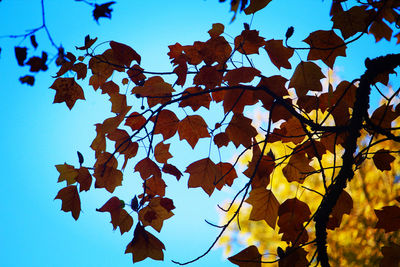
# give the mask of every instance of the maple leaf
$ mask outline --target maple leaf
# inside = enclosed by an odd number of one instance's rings
[[[117,169],[118,163],[114,156],[108,152],[104,152],[99,154],[96,162],[93,176],[96,178],[95,187],[98,188],[104,188],[111,193],[113,193],[116,187],[121,185],[122,183],[123,176],[121,171]]]
[[[181,96],[185,96],[185,98],[179,103],[179,107],[185,107],[189,106],[191,107],[193,111],[197,111],[200,107],[204,107],[208,109],[211,101],[211,98],[209,94],[203,94],[195,95],[204,91],[202,88],[198,87],[190,87],[186,89],[185,89]]]
[[[281,124],[280,128],[286,130],[284,131],[288,134],[284,136],[282,136],[282,142],[291,142],[295,144],[301,143],[304,139],[306,137],[306,133],[304,131],[303,126],[300,121],[296,118],[295,117],[291,117],[290,119],[285,122]]]
[[[285,85],[287,81],[287,79],[283,77],[278,75],[273,75],[275,76],[267,77],[262,77],[257,87],[264,87],[273,92],[276,96],[284,98],[283,97],[287,95],[288,95],[288,91]],[[274,97],[269,94],[263,90],[258,90],[254,92],[254,97],[258,99],[262,102],[264,108],[268,110],[270,110],[272,105],[275,100]],[[274,112],[274,114],[283,114],[280,112]],[[275,108],[280,108],[276,106],[275,106]]]
[[[134,169],[136,171],[134,172],[139,172],[142,179],[145,180],[150,177],[152,176],[161,177],[161,172],[159,168],[155,162],[150,159],[151,158],[146,157],[137,163]]]
[[[216,87],[221,85],[223,77],[222,73],[220,71],[219,72],[215,66],[210,66],[204,65],[194,77],[192,82],[196,85],[204,85],[206,89],[212,89]]]
[[[216,182],[216,189],[221,190],[224,185],[231,186],[233,183],[234,179],[235,179],[238,177],[236,172],[232,165],[232,164],[225,162],[219,162],[217,165],[219,169],[220,168],[221,177]]]
[[[241,67],[239,68],[238,68],[227,71],[223,79],[228,82],[228,85],[231,86],[237,85],[241,83],[247,83],[251,82],[254,78],[255,77],[260,75],[261,73],[260,71],[252,67]]]
[[[306,157],[304,152],[297,152],[291,156],[288,163],[282,170],[282,171],[288,182],[292,182],[295,181],[302,184],[307,176],[314,171],[316,170],[308,164],[312,161],[310,159]]]
[[[353,201],[351,197],[346,191],[342,191],[329,217],[329,220],[327,224],[327,229],[331,229],[332,230],[340,226],[341,221],[344,214],[350,214],[351,211],[353,207]]]
[[[77,74],[77,79],[84,79],[86,77],[87,73],[87,65],[83,63],[79,62],[79,63],[74,64],[71,69],[73,71]]]
[[[155,229],[156,231],[160,232],[163,225],[164,220],[168,219],[174,215],[170,210],[168,207],[172,207],[170,203],[166,203],[163,199],[167,199],[168,198],[154,197],[156,198],[152,198],[147,206],[143,208],[139,211],[139,219],[142,223],[144,227],[149,225]],[[151,214],[150,216],[146,214]]]
[[[319,66],[312,62],[305,62],[301,61],[296,68],[290,81],[289,86],[296,89],[296,94],[300,97],[306,95],[309,90],[314,91],[322,91],[322,86],[320,80],[325,77],[322,72]]]
[[[182,173],[173,165],[169,164],[164,164],[164,167],[163,165],[162,171],[168,174],[170,174],[176,177],[176,178],[179,182],[181,175],[182,177]]]
[[[169,152],[169,150],[170,144],[165,144],[162,142],[161,142],[155,146],[154,155],[156,160],[160,163],[167,163],[168,159],[172,158],[172,156]]]
[[[54,82],[50,87],[52,89],[56,90],[56,94],[53,103],[60,103],[65,102],[68,108],[71,110],[77,100],[80,99],[85,100],[84,94],[82,89],[80,85],[76,83],[76,81],[72,78],[57,78]]]
[[[229,138],[234,144],[237,148],[240,144],[244,146],[245,147],[249,147],[251,144],[253,136],[254,138],[257,134],[257,133],[256,129],[251,125],[251,119],[248,118],[239,113],[235,113],[225,131]]]
[[[384,229],[385,233],[390,232],[396,231],[400,229],[400,208],[396,206],[386,206],[379,210],[375,209],[374,211],[377,217],[378,217],[378,221],[375,227],[375,228],[380,229]]]
[[[266,188],[262,187],[257,187],[259,188],[254,188],[250,191],[249,196],[245,201],[253,206],[250,215],[249,219],[254,221],[263,220],[273,229],[275,229],[275,226],[278,215],[279,202],[274,195],[271,190],[267,190]]]
[[[253,91],[249,90],[239,89],[235,89],[233,90],[229,90],[224,93],[223,98],[223,102],[224,112],[227,113],[231,111],[235,113],[242,113],[246,105],[254,105],[258,101],[254,96],[254,95]]]
[[[186,168],[185,172],[190,174],[188,182],[188,187],[190,188],[201,187],[210,197],[213,192],[215,188],[215,182],[219,180],[221,176],[220,170],[216,164],[209,158],[205,158],[195,162],[191,164]]]
[[[178,129],[179,120],[175,114],[175,113],[169,110],[163,109],[158,114],[158,115],[151,118],[151,121],[156,122],[153,131],[154,134],[162,134],[164,140],[166,140],[174,136]]]
[[[208,31],[209,34],[211,38],[214,38],[220,36],[224,31],[224,25],[220,23],[215,23],[213,24],[212,25],[212,29]]]
[[[60,190],[55,198],[56,199],[61,199],[62,201],[62,205],[61,210],[65,211],[66,212],[71,211],[73,217],[76,221],[79,217],[79,216],[81,209],[81,204],[79,194],[76,186],[74,185],[70,185]]]
[[[263,47],[265,44],[264,38],[259,36],[259,32],[256,30],[243,30],[241,34],[236,37],[234,41],[235,47],[236,50],[241,53],[244,54],[248,55],[253,54],[258,54],[259,48]]]
[[[385,170],[389,171],[391,170],[391,166],[389,165],[396,159],[390,153],[390,151],[384,149],[380,149],[374,154],[373,159],[375,166],[381,171],[385,171]]]
[[[147,121],[145,117],[137,112],[133,112],[126,118],[125,125],[130,127],[132,130],[132,131],[141,129],[146,123],[146,121]]]
[[[35,56],[30,58],[25,64],[30,66],[30,71],[33,72],[38,72],[41,70],[46,71],[48,68],[46,64],[47,58],[47,54],[46,52],[42,52],[42,57],[37,57]]]
[[[93,16],[97,23],[99,19],[101,17],[112,19],[111,18],[111,12],[114,10],[109,7],[117,2],[113,1],[112,1],[100,5],[96,4],[95,5],[93,12]]]
[[[185,139],[193,149],[196,145],[199,139],[201,138],[205,138],[210,137],[207,127],[206,123],[202,117],[198,115],[191,115],[193,116],[188,116],[183,119],[183,120],[179,122],[178,131],[179,136],[180,140],[181,140]]]
[[[216,134],[213,139],[214,143],[220,148],[223,146],[227,146],[229,144],[230,140],[227,134],[223,132]]]
[[[76,181],[77,176],[78,178],[79,172],[78,170],[74,168],[74,166],[65,163],[61,165],[55,165],[55,166],[57,170],[60,174],[58,180],[58,182],[66,181],[68,186],[69,185],[74,184]]]
[[[201,44],[198,48],[199,48],[198,52],[205,64],[208,66],[212,65],[215,61],[221,65],[225,64],[231,55],[232,49],[230,45],[226,40],[225,38],[221,36],[217,36],[217,37],[212,38],[207,41],[206,42]]]
[[[333,30],[325,31],[319,30],[312,33],[303,41],[310,45],[310,50],[307,59],[310,60],[316,60],[320,59],[328,66],[332,69],[337,56],[346,56],[346,46],[343,40],[338,36],[336,34]]]
[[[159,76],[155,76],[146,80],[143,86],[137,86],[132,89],[132,94],[137,94],[142,97],[146,97],[149,107],[152,107],[158,104],[163,104],[171,99],[171,93],[175,91],[169,83],[164,82],[163,78]]]
[[[277,223],[280,228],[279,233],[283,233],[282,241],[289,241],[293,243],[297,240],[299,245],[307,242],[308,238],[307,231],[303,231],[303,223],[307,221],[311,214],[310,210],[307,204],[295,198],[291,199],[288,199],[283,203],[279,206],[278,213],[279,218]]]
[[[393,111],[392,107],[394,106],[390,105],[388,106],[385,104],[377,108],[373,113],[371,117],[371,121],[376,125],[381,127],[385,129],[390,129],[392,122],[399,116]]]
[[[112,48],[114,53],[114,57],[120,62],[127,67],[129,67],[130,66],[132,61],[135,60],[139,65],[141,61],[141,57],[134,49],[127,45],[118,42],[112,41],[110,43],[110,47]]]
[[[270,59],[273,64],[279,69],[282,67],[287,69],[291,69],[291,65],[289,61],[288,60],[293,56],[294,52],[294,50],[283,46],[283,41],[281,40],[276,40],[272,39],[267,41],[264,47],[267,52]]]
[[[134,231],[134,236],[132,241],[126,246],[125,254],[132,253],[133,263],[141,261],[149,257],[155,260],[163,260],[164,258],[163,250],[165,250],[165,247],[163,243],[153,235],[147,231],[138,223]]]
[[[131,228],[133,224],[133,220],[131,216],[123,209],[125,205],[125,203],[117,197],[113,196],[115,197],[110,198],[100,209],[96,209],[96,211],[101,212],[109,212],[111,216],[111,221],[114,231],[118,226],[120,229],[121,235],[126,232],[128,232]]]
[[[282,258],[281,255],[278,264],[279,267],[290,267],[294,266],[297,267],[306,266],[310,265],[306,257],[308,253],[301,247],[292,247],[288,246]]]
[[[369,12],[366,12],[366,6],[352,6],[349,10],[337,12],[333,15],[332,19],[333,23],[333,28],[340,30],[344,39],[348,38],[359,32],[365,31],[368,25],[369,20],[370,16]]]
[[[138,147],[139,147],[137,142],[132,142],[130,137],[128,133],[124,130],[119,129],[115,129],[115,130],[107,135],[107,136],[110,140],[115,141],[115,151],[118,151],[119,153],[124,155],[125,159],[122,169],[124,169],[126,165],[128,160],[136,155],[138,151]]]
[[[112,104],[111,112],[118,114],[124,111],[127,107],[126,95],[121,94],[117,93],[111,93],[110,96],[110,101]]]
[[[165,195],[165,191],[166,185],[164,181],[161,177],[161,176],[154,175],[152,176],[143,182],[143,187],[145,191],[148,196],[152,197],[157,195],[162,197],[163,196]]]
[[[375,38],[376,42],[378,42],[384,38],[385,39],[390,42],[393,31],[383,20],[374,20],[369,29],[369,34],[373,34]]]
[[[229,257],[228,260],[236,265],[240,266],[241,267],[261,267],[261,260],[262,256],[259,252],[256,246],[252,245],[241,251],[233,256]]]
[[[136,64],[132,66],[127,72],[128,75],[131,80],[132,81],[137,85],[142,85],[144,82],[146,78],[146,77],[143,73],[144,69],[139,66],[139,65]]]
[[[89,48],[96,42],[97,38],[97,37],[93,39],[91,39],[89,35],[86,35],[85,38],[84,42],[84,46],[78,47],[75,48],[78,50],[85,50]]]
[[[92,177],[90,174],[88,169],[84,167],[80,167],[80,169],[78,169],[78,175],[75,179],[80,185],[80,192],[83,191],[87,191],[90,189],[92,182]]]

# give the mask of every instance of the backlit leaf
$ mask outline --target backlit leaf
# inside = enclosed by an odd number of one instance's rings
[[[61,210],[67,212],[71,211],[73,217],[76,221],[79,217],[79,216],[81,209],[81,204],[79,194],[76,186],[74,185],[70,185],[60,190],[55,198],[56,199],[61,199],[62,201],[62,205]]]
[[[54,82],[50,87],[52,89],[56,90],[56,94],[53,103],[60,103],[65,102],[69,109],[73,109],[72,108],[77,100],[80,99],[85,100],[84,94],[82,89],[80,85],[76,83],[76,81],[72,78],[57,78]]]
[[[258,251],[257,247],[253,245],[252,245],[241,251],[233,256],[229,257],[228,260],[236,265],[240,267],[261,267],[261,260],[262,256]]]
[[[186,168],[185,172],[190,174],[188,182],[188,188],[201,187],[210,197],[213,192],[215,188],[215,182],[221,178],[221,171],[218,167],[212,160],[208,158],[204,158],[195,162],[191,164]]]
[[[178,132],[180,139],[181,140],[185,139],[190,145],[193,149],[195,147],[199,139],[202,138],[210,137],[207,127],[206,123],[202,117],[198,115],[191,115],[193,116],[188,116],[183,119],[179,124],[178,128]]]
[[[254,188],[250,191],[249,197],[246,200],[246,202],[252,205],[252,208],[249,219],[254,221],[263,220],[273,229],[275,229],[275,226],[278,215],[279,202],[274,195],[271,190],[267,190],[266,188],[262,187]]]

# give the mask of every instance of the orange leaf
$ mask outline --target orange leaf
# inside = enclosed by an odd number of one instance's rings
[[[225,131],[229,138],[234,144],[237,148],[239,145],[243,145],[245,147],[250,147],[252,138],[256,136],[257,132],[255,128],[251,125],[251,119],[248,118],[239,113],[235,113],[232,118],[228,126]]]
[[[55,166],[57,170],[60,174],[58,180],[58,182],[66,181],[68,186],[69,185],[74,184],[76,181],[77,176],[79,175],[79,171],[78,170],[74,168],[74,166],[64,163],[65,164],[55,165]]]
[[[166,185],[163,179],[159,176],[153,175],[153,176],[149,178],[143,182],[143,186],[147,195],[152,196],[152,197],[157,195],[161,196],[161,197],[165,195],[165,191]]]
[[[212,29],[208,31],[209,34],[211,38],[214,38],[221,35],[224,31],[224,25],[220,23],[214,23],[216,24],[212,24]]]
[[[162,104],[169,101],[171,98],[171,93],[175,91],[169,83],[164,82],[163,78],[159,76],[153,76],[146,80],[143,86],[137,86],[132,89],[132,94],[137,94],[143,97],[147,97],[147,101],[150,108],[158,104]]]
[[[246,200],[246,202],[252,205],[252,208],[249,219],[255,221],[263,220],[273,229],[275,229],[275,226],[278,215],[278,209],[280,204],[274,195],[271,190],[267,190],[266,188],[262,187],[257,187],[259,188],[254,188],[250,191],[249,196]]]
[[[106,82],[108,78],[112,75],[114,70],[120,71],[124,71],[124,68],[118,67],[121,63],[117,61],[114,57],[114,53],[112,49],[109,49],[105,51],[104,50],[103,54],[92,57],[89,61],[89,67],[92,71],[92,75],[89,80],[89,85],[92,85],[95,90],[96,90]]]
[[[130,66],[132,61],[135,60],[139,65],[141,61],[141,58],[140,56],[135,50],[128,46],[124,44],[113,41],[110,42],[110,47],[111,47],[114,53],[114,57],[120,62],[127,67],[129,67]]]
[[[151,121],[155,122],[155,121],[157,117],[157,121],[154,128],[153,133],[156,134],[162,134],[165,141],[173,136],[174,136],[178,128],[179,119],[177,117],[174,112],[164,109],[158,113],[158,117],[155,116],[151,118]]]
[[[224,77],[224,81],[227,81],[229,86],[232,86],[237,85],[241,83],[247,83],[251,82],[254,78],[255,76],[259,76],[261,73],[260,71],[252,67],[242,67],[238,68],[227,71]]]
[[[143,83],[146,78],[146,77],[143,73],[144,69],[139,66],[140,65],[134,64],[127,72],[127,74],[131,80],[132,81],[137,85],[139,85]]]
[[[119,92],[119,87],[115,82],[111,81],[108,81],[106,82],[100,86],[101,91],[102,89],[102,94],[107,94],[111,96],[111,94],[118,94]]]
[[[163,165],[162,171],[168,174],[170,174],[176,177],[176,178],[179,182],[181,175],[182,177],[182,173],[173,165],[169,164],[164,164],[164,167]]]
[[[162,142],[161,142],[155,146],[154,155],[156,160],[160,163],[167,163],[168,159],[169,159],[173,156],[169,153],[169,150],[170,144],[165,144]]]
[[[298,64],[290,81],[289,87],[296,88],[296,95],[300,97],[306,95],[309,90],[314,91],[322,91],[322,86],[320,80],[325,77],[321,71],[321,68],[313,62],[303,62],[303,61]]]
[[[80,99],[85,100],[84,94],[82,89],[80,85],[75,82],[74,78],[57,78],[54,82],[50,87],[52,89],[56,90],[56,94],[53,103],[60,103],[65,102],[69,109],[71,110],[77,100]]]
[[[353,201],[351,197],[346,191],[342,191],[342,192],[329,217],[329,220],[327,224],[327,229],[329,229],[333,230],[338,227],[339,227],[342,220],[343,215],[346,214],[350,214],[351,211],[353,207]]]
[[[375,227],[375,228],[380,229],[384,229],[385,233],[390,232],[396,231],[400,229],[400,208],[396,206],[386,206],[379,210],[375,209],[375,213],[378,218],[378,221]]]
[[[381,149],[374,153],[373,160],[375,165],[378,169],[382,171],[386,170],[389,171],[391,170],[391,166],[389,165],[396,159],[390,153],[390,151],[383,149]]]
[[[289,241],[293,243],[296,241],[300,244],[307,242],[308,238],[307,231],[303,231],[303,223],[307,221],[311,214],[310,210],[307,204],[295,198],[289,199],[280,205],[278,212],[279,219],[278,220],[278,225],[280,228],[279,233],[283,233],[282,241]],[[301,235],[300,240],[297,240],[300,233]]]
[[[232,186],[234,179],[238,177],[236,171],[233,167],[232,164],[224,162],[221,162],[217,164],[217,167],[220,168],[221,178],[217,178],[219,179],[215,182],[218,182],[215,187],[219,190],[221,190],[224,185]]]
[[[215,183],[221,176],[220,168],[215,164],[212,160],[208,158],[204,158],[195,162],[191,164],[186,168],[185,172],[190,174],[188,182],[188,187],[191,188],[198,187],[202,187],[205,192],[210,196],[213,192],[215,187]]]
[[[96,152],[96,159],[98,155],[106,150],[106,144],[105,133],[103,124],[96,124],[96,132],[97,134],[90,147]]]
[[[146,118],[137,112],[133,112],[126,118],[125,125],[128,126],[132,129],[132,131],[138,130],[143,127],[146,123]]]
[[[116,187],[121,185],[123,177],[122,176],[122,172],[115,168],[117,168],[118,163],[114,156],[108,152],[104,152],[99,155],[95,164],[94,174],[93,175],[96,179],[95,188],[104,188],[111,193],[113,193]]]
[[[336,34],[333,30],[327,31],[318,30],[318,31],[313,32],[303,41],[310,45],[310,50],[307,59],[310,60],[321,60],[328,66],[332,69],[335,61],[336,57],[341,56],[346,56],[346,46],[343,40],[338,36]]]
[[[171,211],[167,209],[162,205],[161,204],[161,200],[165,198],[158,197],[154,197],[156,198],[152,198],[147,206],[143,208],[139,211],[139,219],[142,223],[143,226],[147,226],[149,225],[155,229],[156,231],[160,232],[163,225],[164,220],[168,219],[174,215]],[[147,216],[145,215],[151,212],[151,216]]]
[[[161,177],[161,172],[159,168],[155,162],[150,159],[151,158],[146,157],[137,163],[134,169],[135,171],[139,172],[142,179],[145,180],[150,177],[152,176]]]
[[[78,169],[78,176],[75,178],[76,180],[80,185],[80,192],[83,191],[87,191],[90,189],[92,181],[92,177],[90,174],[88,169],[84,167],[80,167],[80,169]]]
[[[252,245],[241,251],[233,256],[229,257],[228,260],[236,265],[240,266],[241,267],[261,267],[261,260],[262,256],[259,252],[256,246]]]
[[[288,182],[292,182],[295,181],[302,184],[307,176],[312,172],[316,170],[308,164],[312,161],[310,159],[306,157],[304,152],[297,152],[291,156],[288,163],[282,170],[282,171]]]
[[[270,59],[273,64],[279,69],[282,67],[287,69],[291,69],[291,65],[289,61],[288,60],[293,56],[294,52],[294,50],[283,46],[283,41],[281,40],[276,40],[272,39],[267,41],[264,47],[267,52]]]
[[[179,102],[179,107],[184,107],[189,106],[194,110],[192,111],[196,111],[202,106],[208,109],[210,104],[211,98],[209,94],[200,94],[203,90],[202,88],[198,87],[189,87],[182,93],[182,97],[188,97]],[[193,95],[196,94],[199,93],[199,95]]]
[[[180,139],[181,140],[185,139],[190,145],[193,149],[197,143],[200,138],[205,138],[210,136],[207,129],[207,125],[203,118],[201,116],[197,115],[192,115],[194,116],[188,116],[183,119],[179,124],[178,128],[178,132]]]
[[[76,221],[79,217],[79,216],[81,209],[81,204],[79,194],[77,190],[77,186],[71,185],[60,190],[55,198],[56,199],[61,199],[62,201],[62,205],[61,210],[65,211],[66,212],[71,211],[73,217]]]
[[[114,94],[110,94],[110,101],[112,104],[111,112],[119,114],[120,113],[124,111],[127,107],[126,95],[121,94],[117,93],[112,93]]]
[[[96,209],[96,211],[101,212],[109,212],[111,216],[111,221],[114,230],[118,227],[120,227],[121,236],[124,233],[129,231],[133,224],[133,220],[131,216],[123,209],[125,205],[124,202],[117,197],[111,197],[100,209]]]
[[[234,42],[235,46],[235,50],[236,48],[240,53],[248,55],[253,54],[259,54],[259,48],[264,46],[265,44],[264,38],[259,36],[259,32],[256,30],[243,30],[241,34],[235,38]]]
[[[206,89],[212,89],[216,87],[221,85],[223,77],[222,72],[218,71],[216,67],[212,66],[204,65],[194,77],[192,82],[196,85],[204,85]]]
[[[138,223],[135,228],[133,240],[126,246],[125,254],[132,253],[133,263],[141,261],[149,257],[155,260],[164,260],[163,250],[165,250],[165,247],[163,243],[153,235],[147,231]]]

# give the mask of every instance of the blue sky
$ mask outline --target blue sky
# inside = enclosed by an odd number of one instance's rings
[[[0,43],[2,50],[0,58],[0,109],[2,130],[0,136],[3,151],[0,155],[1,176],[0,199],[0,266],[130,266],[132,262],[131,255],[123,255],[125,248],[132,237],[132,233],[120,235],[119,231],[113,231],[108,214],[94,211],[112,196],[102,189],[81,194],[82,212],[77,222],[72,218],[71,214],[60,211],[61,201],[52,199],[64,185],[57,184],[58,173],[53,165],[66,163],[78,166],[76,151],[83,152],[87,164],[93,163],[94,154],[89,147],[95,135],[94,124],[102,121],[110,115],[107,100],[88,86],[84,88],[86,101],[78,101],[70,112],[65,104],[52,104],[55,92],[49,89],[57,70],[52,63],[49,72],[37,74],[34,88],[20,84],[17,79],[25,73],[16,63],[13,50],[15,45],[30,46],[27,40],[1,38]],[[239,34],[243,28],[243,22],[250,23],[251,17],[240,13],[234,23],[230,24],[233,13],[229,13],[229,4],[221,4],[216,0],[141,1],[129,0],[120,0],[113,7],[112,20],[100,19],[100,26],[91,18],[91,8],[85,4],[72,1],[45,1],[46,21],[55,42],[64,46],[67,51],[75,52],[75,46],[81,46],[87,34],[99,38],[99,42],[113,40],[129,44],[142,56],[142,67],[148,70],[169,71],[168,46],[176,43],[191,44],[197,40],[206,41],[212,24],[219,22],[226,26],[225,32],[232,36]],[[161,233],[156,235],[166,245],[165,262],[146,260],[134,266],[177,266],[169,260],[187,261],[203,253],[216,237],[218,231],[205,223],[204,219],[217,223],[219,219],[216,204],[232,196],[232,191],[227,190],[210,198],[200,189],[187,189],[187,174],[179,183],[170,178],[166,196],[174,199],[176,215],[165,222]],[[296,27],[291,42],[298,44],[316,29],[330,29],[329,12],[329,1],[302,0],[275,1],[254,16],[251,28],[260,30],[260,35],[268,39],[282,39],[289,25]],[[41,25],[40,0],[3,0],[0,4],[0,35],[17,34]],[[361,39],[358,45],[347,50],[348,58],[338,58],[337,63],[339,77],[351,80],[360,76],[365,56],[374,57],[393,50],[387,42],[381,41],[375,49],[369,49],[368,44],[374,42],[373,37],[368,36]],[[138,174],[133,173],[133,164],[124,171],[124,189],[117,189],[116,194],[127,201],[139,190]],[[189,266],[234,266],[222,256],[222,249],[216,249],[203,259]],[[178,144],[178,157],[172,162],[178,164],[185,160],[207,154],[201,150],[197,154],[191,153],[188,144]],[[277,75],[277,69],[269,63],[265,52],[255,62],[265,75]],[[43,46],[50,46],[42,30],[36,36],[39,47],[35,54],[40,55]],[[175,135],[171,142],[180,141]]]

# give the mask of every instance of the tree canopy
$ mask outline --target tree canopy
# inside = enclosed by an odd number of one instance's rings
[[[187,184],[188,188],[201,188],[206,198],[227,187],[235,191],[234,197],[220,206],[222,224],[208,223],[220,232],[197,257],[187,261],[173,261],[184,266],[206,256],[217,243],[230,247],[236,235],[247,234],[246,245],[240,252],[228,257],[229,261],[241,267],[275,263],[280,266],[339,265],[370,265],[391,266],[400,262],[400,244],[396,243],[399,227],[400,199],[398,183],[399,124],[400,106],[395,74],[400,64],[400,54],[386,50],[377,58],[366,58],[361,76],[348,81],[332,79],[338,57],[346,58],[346,50],[368,35],[372,35],[377,43],[385,41],[400,43],[400,2],[392,0],[363,1],[345,1],[333,0],[331,10],[326,19],[332,21],[332,28],[311,31],[299,42],[291,42],[296,33],[296,24],[288,28],[285,35],[270,39],[246,22],[241,32],[232,37],[223,24],[210,22],[209,39],[188,44],[170,44],[168,54],[172,68],[163,72],[143,68],[141,53],[131,44],[102,40],[101,36],[88,36],[77,45],[76,51],[62,52],[60,67],[49,87],[55,91],[54,103],[64,103],[70,110],[83,101],[88,90],[100,91],[110,103],[111,116],[95,124],[96,136],[90,145],[94,153],[94,164],[86,164],[88,156],[77,151],[78,166],[63,162],[55,166],[59,174],[58,182],[65,184],[54,198],[61,200],[61,209],[78,221],[85,202],[80,200],[86,191],[101,190],[110,195],[109,200],[98,204],[97,211],[110,213],[112,227],[123,235],[133,235],[132,240],[126,246],[125,253],[132,254],[133,264],[146,259],[163,260],[167,245],[158,236],[169,219],[180,211],[174,206],[174,193],[167,190],[172,178]],[[270,7],[271,0],[231,0],[230,4],[234,19],[242,11],[248,16]],[[15,47],[15,53],[19,65],[30,65],[31,71],[47,70],[47,56],[27,58],[23,47]],[[141,188],[129,189],[131,197],[126,199],[116,193],[116,188],[123,187],[129,169],[141,183]],[[110,17],[112,2],[94,6],[93,18]],[[173,159],[185,153],[195,154],[195,160],[183,165]],[[276,69],[270,72],[259,66],[258,57],[273,64]],[[382,98],[378,106],[371,105],[372,91]],[[245,112],[256,108],[261,111],[261,120]],[[357,251],[358,244],[365,244],[369,249]],[[374,49],[375,43],[371,41],[369,49]],[[25,36],[33,37],[34,31]]]

